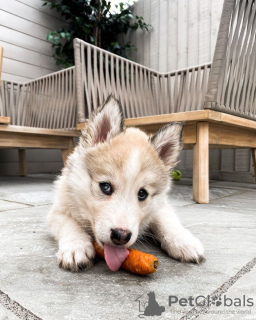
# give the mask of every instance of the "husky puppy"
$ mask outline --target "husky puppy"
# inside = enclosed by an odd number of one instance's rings
[[[201,262],[205,254],[201,243],[190,231],[183,227],[172,209],[168,195],[171,186],[170,172],[175,166],[182,147],[182,138],[183,124],[178,122],[168,124],[150,137],[140,129],[134,128],[124,128],[124,119],[121,107],[118,101],[110,96],[102,107],[92,116],[82,134],[78,145],[68,159],[66,165],[56,183],[56,194],[53,206],[48,217],[48,222],[52,233],[58,242],[59,248],[57,255],[59,265],[74,272],[91,266],[95,255],[95,251],[92,243],[93,239],[98,242],[100,246],[104,247],[107,263],[112,270],[117,270],[123,260],[122,255],[146,230],[150,230],[161,244],[161,248],[171,257],[184,262]]]

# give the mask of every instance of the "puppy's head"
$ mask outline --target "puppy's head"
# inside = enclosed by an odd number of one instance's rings
[[[124,121],[122,111],[119,102],[110,96],[107,101],[88,122],[87,128],[83,131],[77,151],[76,161],[69,166],[72,183],[69,184],[73,190],[73,194],[84,209],[85,214],[90,220],[96,240],[101,244],[110,244],[128,247],[135,242],[140,231],[146,227],[153,215],[164,200],[164,197],[170,186],[170,171],[176,164],[182,145],[182,133],[183,125],[179,123],[172,123],[162,128],[154,135],[150,137],[140,130],[135,128],[123,128]]]

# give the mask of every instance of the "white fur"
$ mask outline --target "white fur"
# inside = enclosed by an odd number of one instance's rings
[[[59,244],[58,259],[59,265],[66,269],[77,271],[91,266],[95,253],[92,243],[94,238],[101,246],[106,243],[111,244],[110,233],[112,228],[129,229],[132,233],[132,237],[124,247],[129,247],[136,241],[137,237],[149,228],[160,242],[162,247],[171,257],[183,261],[192,261],[198,263],[203,259],[204,252],[200,241],[182,226],[168,201],[168,192],[170,188],[169,171],[176,163],[182,144],[180,138],[183,126],[178,122],[166,127],[150,139],[141,131],[135,128],[123,129],[123,119],[119,104],[113,98],[109,98],[105,106],[96,113],[88,123],[88,129],[84,131],[79,143],[74,152],[69,156],[67,164],[56,183],[56,194],[53,207],[48,217],[50,229]],[[110,196],[104,195],[99,186],[99,182],[110,182],[113,186],[114,193]],[[148,191],[148,198],[144,201],[138,201],[138,192],[142,187]],[[107,134],[105,128],[109,129]]]
[[[129,158],[127,162],[126,166],[124,170],[125,176],[127,180],[133,175],[138,175],[139,173],[139,150],[137,149],[133,149],[135,150],[132,150]]]

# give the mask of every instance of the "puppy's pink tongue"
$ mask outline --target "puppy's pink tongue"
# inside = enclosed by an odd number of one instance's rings
[[[128,256],[129,255],[129,251],[125,248],[115,246],[107,245],[109,244],[104,244],[104,254],[106,262],[109,268],[113,271],[117,271],[120,267],[121,265]]]

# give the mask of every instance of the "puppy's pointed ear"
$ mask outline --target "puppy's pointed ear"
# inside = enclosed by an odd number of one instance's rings
[[[111,95],[107,99],[103,106],[98,109],[96,113],[94,113],[92,117],[88,122],[86,128],[82,130],[82,144],[85,146],[93,146],[99,143],[108,141],[123,131],[124,119],[122,109],[119,101]]]
[[[156,132],[150,139],[151,144],[153,145],[157,152],[160,158],[165,164],[167,166],[171,169],[173,169],[177,163],[178,158],[183,145],[182,145],[183,123],[179,122],[174,122],[165,126]]]

